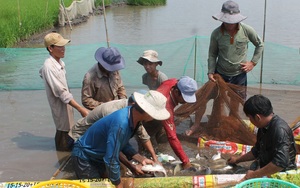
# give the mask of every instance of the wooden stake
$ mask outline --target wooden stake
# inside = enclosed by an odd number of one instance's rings
[[[103,10],[104,21],[106,33],[107,47],[109,47],[109,40],[107,27],[106,22],[106,16],[105,7],[104,0],[102,0],[102,4]]]
[[[54,173],[50,179],[51,180],[55,179],[60,172],[64,169],[70,160],[71,159],[71,155],[70,154],[67,158],[59,167]]]
[[[19,0],[18,1],[18,8],[19,22],[19,27],[23,26],[22,25],[20,11],[20,4]]]
[[[72,29],[72,27],[71,22],[68,15],[64,4],[64,0],[61,0],[61,3],[63,7],[65,13],[67,17],[67,20],[69,24],[71,31]]]

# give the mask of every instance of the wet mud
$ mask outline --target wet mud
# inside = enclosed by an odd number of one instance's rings
[[[186,119],[180,123],[177,127],[178,137],[182,145],[184,150],[189,157],[192,165],[192,168],[185,170],[182,168],[181,163],[177,156],[174,153],[168,142],[159,143],[157,146],[155,146],[158,157],[162,154],[168,156],[174,160],[160,160],[162,164],[166,171],[166,175],[169,177],[174,176],[193,176],[214,174],[245,174],[249,168],[252,162],[247,162],[241,163],[237,165],[231,166],[227,165],[227,160],[233,155],[228,153],[222,153],[218,152],[218,150],[210,148],[200,148],[197,146],[198,138],[197,134],[190,136],[186,136],[183,132],[188,129],[191,124],[191,119]],[[57,177],[65,179],[77,179],[73,169],[73,165],[70,160],[61,171],[61,172]],[[150,172],[140,176],[136,176],[131,173],[128,169],[122,167],[122,177],[146,178],[149,177],[162,177],[165,175],[163,173],[157,172],[156,173]],[[136,142],[133,137],[130,142],[137,148]],[[141,154],[145,155],[146,157],[150,158],[150,154],[144,151]],[[68,158],[66,158],[62,160],[61,164]]]

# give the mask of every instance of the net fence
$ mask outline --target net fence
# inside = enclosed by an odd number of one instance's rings
[[[157,51],[159,55],[159,59],[163,61],[163,65],[157,68],[165,73],[170,78],[174,77],[178,78],[184,74],[193,78],[201,85],[207,82],[207,61],[209,41],[209,37],[205,36],[194,36],[171,42],[153,45],[130,45],[111,43],[110,46],[118,48],[125,59],[126,65],[125,69],[120,70],[125,87],[142,87],[141,78],[145,71],[136,61],[142,54],[144,50],[152,49]],[[0,90],[31,90],[44,89],[42,80],[39,76],[38,72],[45,60],[49,55],[46,48],[0,48]],[[266,42],[263,60],[248,75],[248,80],[249,86],[259,84],[261,79],[263,84],[299,86],[300,82],[300,59],[299,50],[276,44]],[[69,87],[74,88],[81,88],[83,76],[96,62],[94,55],[95,51],[100,47],[106,47],[108,44],[104,43],[87,44],[83,45],[67,45],[65,57],[63,60],[66,64],[67,76]],[[253,52],[254,46],[249,46],[249,60]],[[262,62],[264,67],[261,68]]]

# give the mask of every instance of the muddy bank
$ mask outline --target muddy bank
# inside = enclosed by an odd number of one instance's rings
[[[222,153],[215,149],[211,148],[202,148],[198,147],[198,143],[199,139],[198,135],[194,134],[193,136],[185,136],[184,131],[189,128],[191,123],[191,119],[185,119],[180,123],[176,125],[178,138],[180,139],[182,146],[189,158],[193,167],[187,170],[183,170],[179,159],[174,152],[167,141],[162,142],[155,146],[158,157],[166,171],[166,175],[169,177],[176,176],[189,176],[225,174],[245,174],[251,165],[252,161],[239,163],[239,164],[231,166],[227,165],[227,160],[234,154],[226,153]],[[74,172],[72,161],[69,161],[65,167],[62,171],[58,176],[60,178],[73,180],[77,178]],[[143,175],[137,176],[133,174],[126,168],[122,168],[122,177],[130,177],[141,178],[150,177],[165,176],[163,174],[159,174],[150,172]],[[137,144],[134,138],[129,141],[137,150]],[[151,155],[144,150],[141,154],[151,159]]]
[[[43,43],[44,37],[47,34],[54,31],[57,32],[58,32],[65,27],[70,27],[70,25],[66,23],[66,25],[65,26],[61,26],[55,25],[53,27],[46,29],[42,29],[41,32],[34,34],[26,38],[21,40],[14,45],[13,48],[35,48],[44,47]],[[71,26],[73,29],[73,26],[77,26],[88,21],[91,16],[103,15],[103,8],[100,6],[99,6],[94,9],[93,13],[87,16],[82,15],[78,15],[75,19],[71,20]],[[119,6],[126,6],[126,4],[124,3],[119,3],[106,7],[107,8],[111,8]]]

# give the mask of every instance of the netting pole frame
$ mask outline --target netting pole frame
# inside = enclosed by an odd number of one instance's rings
[[[105,5],[104,0],[102,0],[103,13],[104,19],[105,28],[106,34],[107,47],[110,47],[109,42],[108,31],[106,21],[106,16]]]
[[[72,26],[71,21],[69,18],[69,16],[67,12],[65,7],[64,0],[61,0],[61,3],[62,5],[67,18],[68,23],[71,30],[72,30]]]
[[[197,36],[195,36],[195,46],[194,61],[194,80],[196,80],[196,73],[197,59]]]
[[[18,10],[19,22],[19,26],[20,28],[22,26],[21,17],[20,13],[21,15],[20,10],[20,1],[18,0]]]
[[[263,33],[263,44],[265,41],[265,36],[266,20],[266,12],[267,0],[265,0],[264,11],[264,18]],[[263,50],[261,59],[261,63],[260,78],[260,84],[262,84],[263,68],[263,62],[264,54],[264,50]],[[265,49],[265,45],[264,43],[264,47]]]

